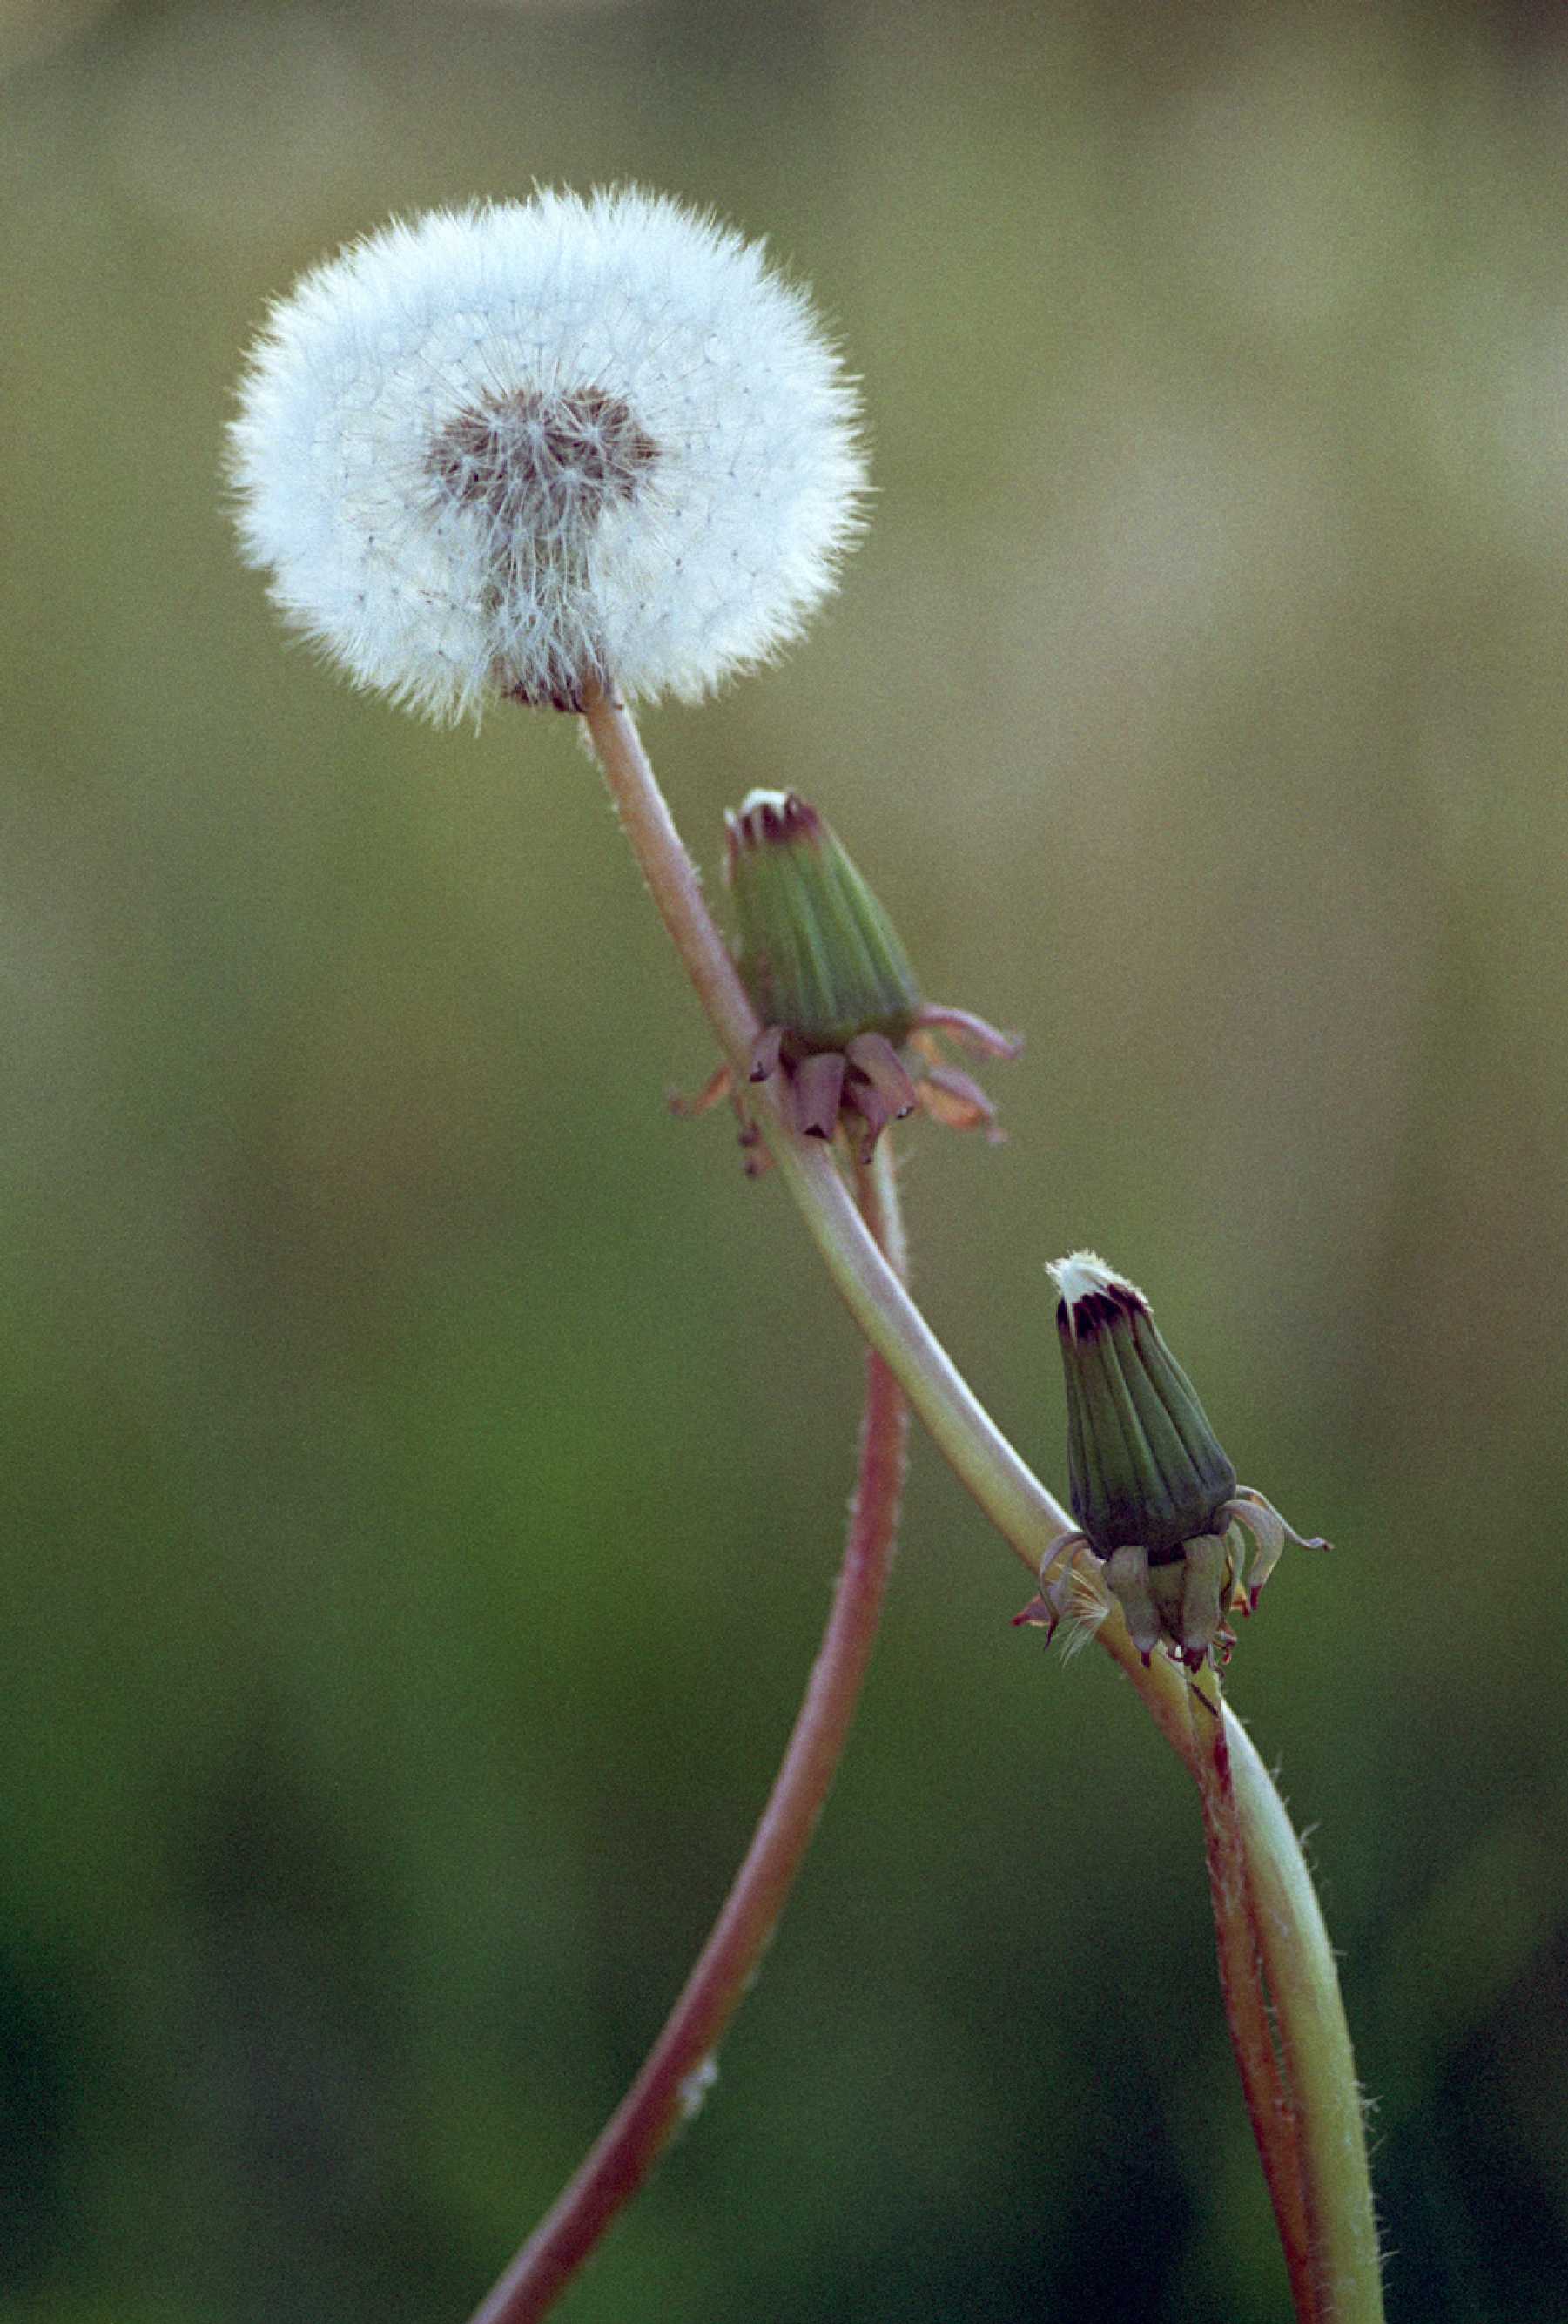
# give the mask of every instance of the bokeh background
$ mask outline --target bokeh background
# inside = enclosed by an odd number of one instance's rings
[[[838,604],[779,669],[647,727],[679,817],[712,869],[723,810],[754,783],[796,783],[832,815],[893,912],[932,991],[1028,1031],[1024,1062],[990,1072],[1010,1145],[910,1131],[904,1179],[926,1304],[999,1418],[1059,1484],[1063,1418],[1043,1260],[1090,1240],[1146,1285],[1245,1475],[1338,1553],[1286,1563],[1234,1665],[1233,1691],[1312,1840],[1370,2100],[1394,2319],[1568,2318],[1568,1754],[1563,1595],[1568,976],[1568,55],[1556,10],[1494,6],[526,5],[6,2],[0,9],[5,534],[0,614],[4,1524],[0,1694],[0,2312],[9,2324],[459,2324],[610,2110],[675,1992],[763,1797],[825,1611],[851,1470],[859,1351],[779,1186],[742,1181],[727,1120],[672,1123],[663,1093],[705,1078],[711,1051],[568,720],[497,714],[478,735],[423,730],[291,650],[232,551],[219,470],[241,346],[299,268],[395,209],[631,176],[715,207],[814,281],[865,382],[880,498]],[[885,1634],[853,1748],[800,1889],[704,2114],[567,2305],[581,2321],[1279,2318],[1287,2295],[1217,2003],[1195,1802],[1103,1657],[1063,1665],[1010,1624],[1023,1577],[924,1445]]]

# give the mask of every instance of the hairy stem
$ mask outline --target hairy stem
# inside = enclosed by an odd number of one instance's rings
[[[1225,1716],[1217,1672],[1208,1671],[1188,1681],[1194,1748],[1192,1763],[1202,1805],[1222,1989],[1232,2047],[1282,2246],[1298,2319],[1319,2318],[1310,2264],[1310,2235],[1296,2103],[1284,2076],[1266,2001],[1257,1905],[1234,1796]]]
[[[772,1791],[725,1902],[667,2023],[627,2095],[567,2187],[474,2316],[473,2324],[524,2324],[544,2316],[645,2180],[674,2133],[699,2102],[718,2043],[756,1972],[793,1886],[844,1750],[872,1649],[897,1542],[898,1515],[907,1462],[908,1413],[903,1392],[881,1357],[869,1351],[856,1486],[844,1560],[819,1651]],[[908,1258],[888,1137],[883,1136],[872,1166],[857,1171],[857,1198],[876,1243],[901,1277]]]
[[[1274,2010],[1279,2042],[1280,2103],[1291,2105],[1296,2120],[1296,2190],[1282,2196],[1281,2227],[1301,2324],[1374,2324],[1382,2312],[1370,2183],[1351,2052],[1331,1948],[1299,1845],[1273,1785],[1240,1724],[1224,1710],[1221,1731],[1229,1754],[1233,1814],[1222,1837],[1241,1854],[1253,1941],[1236,1942],[1227,1905],[1221,1969],[1235,1987],[1226,2000],[1255,2029]],[[1073,1526],[1070,1519],[975,1398],[867,1231],[826,1144],[796,1137],[761,1092],[752,1106],[760,1129],[844,1301],[871,1346],[884,1359],[957,1475],[1031,1573]],[[626,709],[613,696],[595,693],[584,706],[585,724],[652,897],[738,1081],[743,1079],[758,1023]],[[1196,1782],[1207,1812],[1221,1802],[1204,1787],[1221,1780],[1195,1739],[1185,1675],[1162,1654],[1144,1664],[1116,1607],[1095,1631]],[[1289,2153],[1281,2135],[1262,2154],[1266,2172],[1290,2170]],[[1304,2218],[1310,2259],[1299,2282],[1293,2252]],[[1249,2057],[1262,2075],[1261,2054],[1249,2032]]]
[[[1377,2237],[1359,2083],[1331,1942],[1308,1870],[1288,1815],[1253,1743],[1240,1721],[1228,1713],[1224,1728],[1234,1802],[1286,2078],[1296,2105],[1315,2317],[1326,2324],[1381,2324],[1383,2310]]]

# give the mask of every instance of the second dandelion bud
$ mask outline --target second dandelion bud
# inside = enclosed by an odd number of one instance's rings
[[[391,225],[308,274],[277,307],[253,352],[231,442],[242,540],[287,618],[364,683],[442,718],[476,712],[493,696],[577,710],[592,688],[696,697],[789,638],[832,586],[865,484],[854,394],[804,294],[766,268],[761,248],[663,198],[626,189],[583,199],[563,192]]]
[[[910,964],[887,914],[826,820],[797,793],[758,789],[726,818],[726,868],[738,921],[737,967],[762,1024],[748,1063],[747,1086],[769,1087],[787,1123],[801,1135],[832,1141],[842,1127],[863,1162],[888,1124],[918,1107],[952,1127],[982,1128],[992,1140],[1001,1137],[989,1100],[976,1083],[945,1059],[936,1036],[942,1032],[986,1056],[1012,1058],[1022,1043],[970,1013],[922,1001]],[[732,1089],[733,1078],[727,1065],[718,1071],[690,1111],[701,1111]],[[752,1167],[761,1167],[761,1149],[742,1094],[742,1143]]]
[[[1084,1577],[1076,1572],[1072,1553],[1085,1548],[1098,1563],[1097,1582],[1121,1607],[1132,1641],[1146,1661],[1162,1642],[1191,1669],[1225,1660],[1234,1641],[1227,1619],[1234,1610],[1251,1610],[1287,1541],[1306,1547],[1327,1547],[1296,1535],[1262,1495],[1241,1486],[1186,1375],[1165,1344],[1143,1294],[1089,1251],[1079,1251],[1050,1269],[1059,1293],[1056,1318],[1066,1388],[1070,1498],[1082,1531],[1061,1541],[1042,1570],[1042,1594],[1019,1618],[1054,1629],[1065,1615],[1085,1619]],[[1250,1535],[1257,1554],[1242,1588],[1243,1534]]]

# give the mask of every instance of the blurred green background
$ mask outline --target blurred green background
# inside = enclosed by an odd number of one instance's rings
[[[779,669],[647,726],[678,816],[712,869],[724,809],[754,783],[796,783],[830,813],[891,909],[932,992],[1028,1029],[1023,1063],[990,1070],[1010,1145],[909,1132],[905,1183],[925,1302],[1001,1423],[1062,1482],[1061,1391],[1041,1261],[1087,1240],[1145,1284],[1243,1473],[1338,1554],[1287,1562],[1235,1662],[1232,1690],[1312,1841],[1370,2097],[1394,2319],[1568,2318],[1568,1664],[1562,1605],[1568,858],[1568,53],[1554,10],[937,5],[8,5],[0,7],[5,411],[0,840],[6,1480],[0,1692],[0,2310],[8,2324],[459,2324],[610,2110],[676,1990],[763,1797],[825,1611],[851,1470],[859,1352],[779,1185],[742,1181],[727,1120],[673,1124],[662,1093],[703,1080],[712,1054],[569,721],[496,714],[479,736],[423,730],[290,650],[232,548],[218,479],[239,351],[298,269],[395,209],[631,176],[715,208],[813,280],[865,383],[880,497],[838,604]],[[1224,2043],[1194,1799],[1102,1656],[1064,1666],[1010,1624],[1024,1577],[924,1445],[882,1647],[816,1851],[704,2114],[567,2306],[581,2321],[1279,2318],[1286,2285]]]

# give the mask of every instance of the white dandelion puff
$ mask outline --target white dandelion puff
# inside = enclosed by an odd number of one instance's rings
[[[663,198],[626,188],[583,198],[557,192],[392,224],[308,273],[275,309],[252,352],[230,443],[242,545],[287,619],[363,684],[445,720],[477,711],[493,693],[576,710],[591,685],[693,699],[792,638],[832,586],[865,487],[854,392],[805,294],[766,268],[761,247]]]

